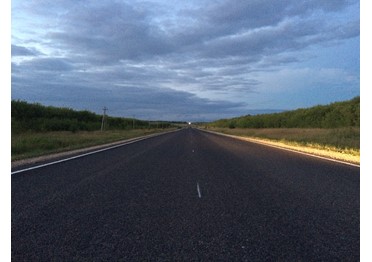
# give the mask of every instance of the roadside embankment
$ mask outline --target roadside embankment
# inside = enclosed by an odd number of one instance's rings
[[[69,155],[72,153],[78,153],[122,142],[126,140],[139,138],[140,137],[161,133],[168,131],[176,130],[176,128],[169,128],[167,129],[145,129],[123,130],[99,131],[90,131],[70,132],[66,131],[50,132],[29,132],[12,135],[11,151],[12,167],[17,163],[14,162],[22,163],[26,161],[36,161],[50,157]]]
[[[238,128],[234,129],[226,128],[212,128],[208,127],[203,129],[206,130],[228,135],[240,139],[248,141],[282,148],[322,157],[333,159],[350,163],[360,165],[360,132],[359,128],[342,128],[332,129],[310,128],[266,128],[258,129]]]

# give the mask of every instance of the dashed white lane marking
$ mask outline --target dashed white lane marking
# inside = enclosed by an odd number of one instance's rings
[[[198,181],[197,183],[197,187],[198,197],[201,198],[201,192],[200,187]]]

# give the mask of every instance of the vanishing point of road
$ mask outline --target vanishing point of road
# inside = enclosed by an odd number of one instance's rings
[[[11,200],[12,204],[11,217],[12,261],[358,261],[360,244],[360,171],[358,167],[342,164],[205,132],[191,128],[150,138],[123,146],[51,165],[12,174]]]

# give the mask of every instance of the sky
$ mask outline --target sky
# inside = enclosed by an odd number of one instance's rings
[[[360,4],[358,0],[248,0],[244,1],[224,0],[200,0],[178,1],[172,0],[124,1],[32,0],[26,1],[12,0],[11,8],[11,98],[44,104],[102,113],[102,108],[107,107],[110,116],[134,117],[146,120],[207,121],[244,115],[289,110],[351,99],[360,94]]]

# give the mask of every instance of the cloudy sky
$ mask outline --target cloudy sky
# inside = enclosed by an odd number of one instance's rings
[[[26,1],[12,0],[12,59],[12,77],[11,98],[32,102],[88,110],[101,113],[104,106],[109,108],[109,116],[127,116],[150,120],[161,119],[168,120],[205,121],[254,113],[293,109],[350,99],[360,94],[359,61],[360,29],[359,0],[196,0],[182,1],[170,0],[124,1],[30,0]]]

